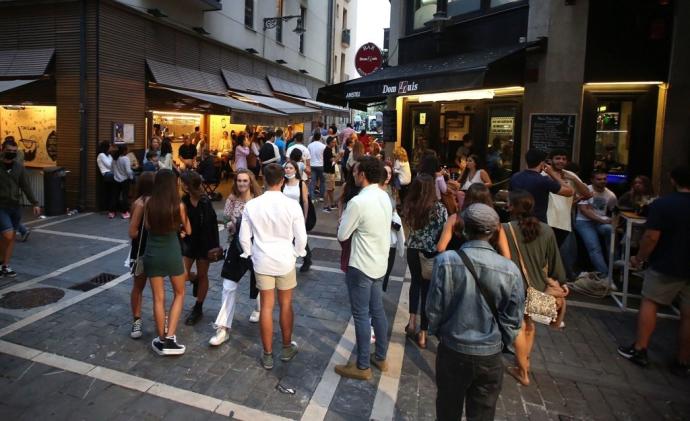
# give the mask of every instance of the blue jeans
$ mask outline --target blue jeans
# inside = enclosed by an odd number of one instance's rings
[[[309,192],[313,200],[317,198],[314,193],[317,182],[319,187],[319,196],[323,198],[326,191],[326,185],[325,180],[324,169],[322,166],[318,167],[312,166],[311,169],[312,170],[311,179],[309,186]]]
[[[370,367],[370,326],[373,326],[376,337],[375,352],[375,358],[382,361],[386,358],[388,343],[388,325],[383,306],[382,298],[381,279],[372,279],[356,268],[348,266],[346,279],[354,322],[357,347],[357,365],[359,369],[366,369]]]
[[[604,243],[607,251],[609,251],[612,228],[612,224],[602,224],[589,220],[575,220],[575,229],[582,239],[589,254],[590,260],[596,271],[604,274],[608,274],[608,267],[605,260],[601,245],[600,237],[603,237]]]

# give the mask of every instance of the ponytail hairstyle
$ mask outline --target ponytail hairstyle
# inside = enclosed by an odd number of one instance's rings
[[[511,219],[518,221],[518,225],[521,231],[525,244],[534,240],[539,236],[541,228],[541,222],[533,215],[534,203],[534,198],[529,192],[522,190],[517,190],[509,192],[509,202],[511,213]]]

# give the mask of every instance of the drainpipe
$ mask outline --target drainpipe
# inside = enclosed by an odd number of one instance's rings
[[[327,37],[327,52],[328,56],[326,62],[326,76],[325,80],[327,85],[332,84],[333,80],[331,73],[331,58],[333,54],[333,37],[334,21],[333,12],[334,8],[333,6],[336,0],[332,0],[328,2],[328,12]]]
[[[85,209],[86,205],[87,189],[88,159],[88,143],[87,120],[87,98],[86,83],[87,83],[86,48],[87,1],[81,0],[80,27],[80,102],[80,154],[78,204],[81,209]]]

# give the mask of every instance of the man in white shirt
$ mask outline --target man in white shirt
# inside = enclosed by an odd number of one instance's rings
[[[311,173],[311,156],[309,150],[303,143],[304,137],[302,132],[299,132],[294,135],[294,144],[287,149],[286,154],[288,161],[290,158],[291,154],[294,149],[299,149],[302,153],[302,157],[301,162],[304,162],[305,168],[301,175],[303,181],[307,181]]]
[[[263,173],[267,191],[262,195],[249,201],[244,208],[239,236],[244,258],[251,256],[257,284],[261,296],[260,331],[263,348],[261,363],[265,369],[273,369],[272,341],[273,337],[273,311],[275,298],[274,289],[278,288],[278,299],[280,307],[280,322],[283,348],[280,359],[285,362],[292,360],[297,352],[297,344],[291,340],[293,327],[292,292],[297,285],[295,268],[296,256],[306,256],[307,237],[303,213],[297,201],[290,199],[280,191],[284,180],[284,170],[280,165],[273,163],[264,167]]]
[[[357,350],[357,362],[336,366],[335,370],[340,376],[361,380],[368,380],[372,378],[371,363],[382,371],[387,371],[386,355],[388,346],[387,323],[382,300],[382,280],[386,272],[390,243],[390,233],[392,218],[392,206],[388,195],[377,185],[386,172],[382,162],[375,158],[367,156],[361,158],[353,168],[355,183],[362,188],[359,194],[349,201],[341,219],[338,231],[338,241],[344,241],[351,238],[351,250],[346,277],[355,327]],[[376,338],[376,352],[370,361],[370,328],[372,324]]]
[[[564,196],[549,192],[547,212],[547,222],[554,232],[568,277],[572,279],[574,276],[573,269],[577,256],[577,252],[575,238],[571,237],[573,241],[566,242],[573,230],[572,224],[574,196]],[[551,164],[550,162],[551,176],[544,171],[541,175],[553,177],[556,180],[573,189],[579,200],[587,199],[592,196],[587,187],[576,174],[565,169],[569,158],[567,151],[558,149],[551,152]]]
[[[309,153],[311,158],[310,163],[312,171],[312,177],[309,186],[309,191],[312,198],[316,200],[315,189],[316,185],[319,184],[319,200],[323,201],[323,198],[326,191],[324,169],[324,153],[326,146],[322,141],[320,132],[315,131],[313,135],[313,139],[308,148]]]
[[[588,252],[592,264],[596,272],[603,274],[608,274],[608,267],[604,258],[604,252],[601,246],[601,241],[603,237],[607,252],[610,248],[610,244],[612,228],[611,219],[608,215],[617,204],[616,195],[606,187],[607,177],[606,171],[595,170],[592,176],[592,184],[588,186],[592,196],[588,199],[578,202],[578,211],[575,223],[575,229],[582,239]]]

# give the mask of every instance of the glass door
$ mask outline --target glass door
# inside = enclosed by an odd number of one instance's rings
[[[412,106],[410,109],[410,134],[408,148],[408,153],[412,169],[416,168],[423,154],[426,149],[433,149],[432,138],[432,107],[428,106]]]

